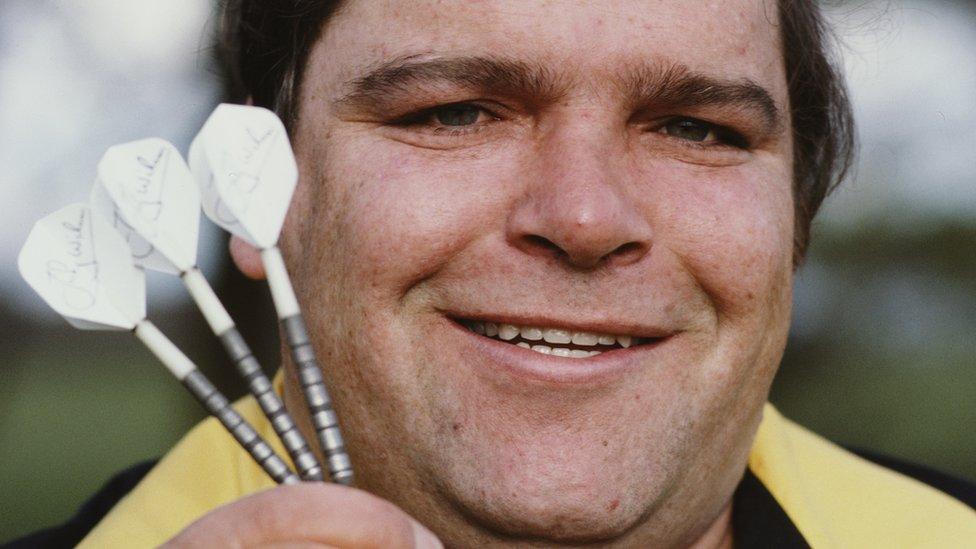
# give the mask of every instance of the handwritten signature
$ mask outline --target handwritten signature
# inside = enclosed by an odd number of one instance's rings
[[[245,212],[249,208],[252,194],[261,181],[260,176],[277,133],[275,127],[257,130],[248,126],[244,128],[244,140],[236,155],[226,150],[224,154],[224,164],[230,164],[228,191],[235,193],[227,197],[231,203],[237,206],[236,210],[239,214]],[[237,218],[227,206],[223,198],[218,197],[215,203],[215,210],[219,219],[227,224],[233,224],[239,222]]]
[[[136,157],[134,178],[125,181],[130,191],[127,195],[132,196],[134,205],[139,216],[148,221],[158,221],[163,209],[162,195],[169,161],[169,150],[165,147],[161,147],[154,156],[146,156],[140,155]]]
[[[81,311],[88,309],[96,304],[99,279],[98,263],[94,254],[91,223],[88,210],[81,210],[77,221],[66,220],[62,222],[64,251],[69,259],[65,261],[58,259],[49,260],[46,264],[46,272],[49,280],[61,289],[63,301],[68,307]]]

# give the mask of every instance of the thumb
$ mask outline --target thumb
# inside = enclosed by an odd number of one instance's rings
[[[414,545],[415,549],[443,549],[443,545],[437,537],[432,532],[415,520],[413,520],[411,525],[412,525],[414,537]]]

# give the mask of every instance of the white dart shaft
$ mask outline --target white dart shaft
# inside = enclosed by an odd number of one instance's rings
[[[153,324],[147,320],[142,320],[135,326],[134,333],[179,381],[183,381],[189,373],[196,369],[195,364],[178,348]]]
[[[219,335],[234,327],[235,324],[203,275],[198,268],[193,267],[180,275],[183,282],[210,326],[214,334]]]
[[[299,305],[291,284],[283,258],[278,247],[274,246],[261,251],[261,256],[267,279],[278,318],[282,320],[300,313]]]

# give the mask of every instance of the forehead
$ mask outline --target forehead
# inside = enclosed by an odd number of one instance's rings
[[[786,97],[786,87],[778,31],[776,5],[772,0],[609,0],[597,2],[578,0],[351,0],[332,18],[313,52],[310,67],[315,76],[337,83],[356,77],[369,68],[397,57],[491,55],[542,62],[561,72],[600,78],[637,65],[680,65],[702,73],[730,79],[747,79],[768,88],[778,99]]]

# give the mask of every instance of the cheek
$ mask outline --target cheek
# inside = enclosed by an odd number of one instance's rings
[[[497,167],[511,164],[492,159],[473,157],[461,163],[455,159],[439,159],[400,151],[399,147],[371,147],[361,145],[350,150],[335,150],[333,158],[339,159],[330,168],[329,181],[340,182],[344,206],[338,217],[344,239],[355,247],[353,270],[357,278],[392,296],[400,296],[419,281],[432,275],[456,253],[469,246],[472,241],[489,233],[504,217],[497,214],[505,207],[504,193],[497,192],[498,182],[507,178]],[[370,155],[356,154],[356,150],[371,150]],[[369,158],[368,162],[349,161],[357,158]]]
[[[715,305],[718,316],[734,318],[781,305],[784,298],[788,300],[789,276],[792,271],[793,209],[788,172],[775,166],[753,163],[730,168],[695,168],[692,172],[682,174],[678,183],[667,186],[658,210],[661,214],[661,232],[665,233],[663,244],[671,248]]]

